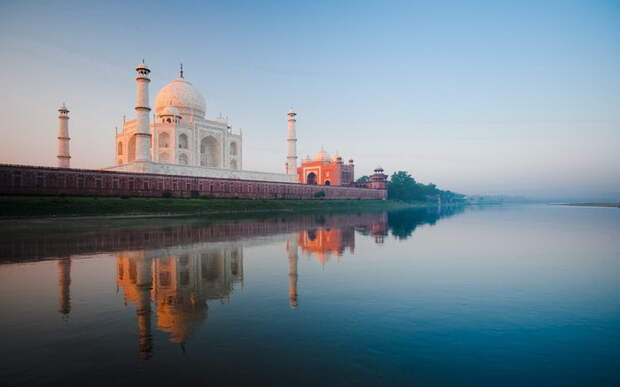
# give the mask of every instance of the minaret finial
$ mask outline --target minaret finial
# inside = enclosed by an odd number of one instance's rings
[[[180,66],[180,78],[184,78],[184,76],[183,65],[181,61]]]
[[[145,60],[146,59],[142,58],[142,63],[145,64]]]

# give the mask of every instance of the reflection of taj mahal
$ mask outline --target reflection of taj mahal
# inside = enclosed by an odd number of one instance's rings
[[[117,254],[117,283],[123,290],[125,300],[135,304],[138,321],[139,350],[142,358],[149,358],[151,351],[151,303],[155,310],[157,329],[170,334],[170,341],[176,343],[185,343],[195,329],[207,319],[207,300],[227,300],[234,288],[234,284],[243,282],[243,257],[241,247],[232,247],[225,249],[210,249],[178,255],[151,256],[148,251],[130,251]]]
[[[149,359],[153,352],[153,328],[166,334],[170,342],[185,345],[198,328],[207,321],[208,301],[227,302],[235,289],[244,284],[244,242],[209,240],[209,227],[183,243],[171,236],[187,234],[193,229],[181,228],[162,234],[142,231],[132,236],[137,239],[139,235],[147,239],[155,247],[126,249],[113,253],[116,260],[116,283],[126,303],[135,305],[136,311],[138,347],[141,359]],[[275,235],[283,235],[288,263],[288,305],[295,310],[299,306],[298,285],[299,253],[316,258],[323,265],[328,263],[331,256],[341,256],[346,251],[354,252],[356,232],[374,237],[379,244],[387,231],[387,216],[383,214],[367,214],[369,215],[313,217],[309,218],[302,229],[290,230]],[[58,261],[58,283],[59,313],[67,320],[72,311],[71,300],[71,258],[68,254]],[[158,245],[154,242],[160,239],[169,239],[169,244]],[[225,228],[230,238],[234,233],[233,229]],[[239,232],[245,235],[248,229],[242,227]],[[282,289],[281,297],[287,293]]]

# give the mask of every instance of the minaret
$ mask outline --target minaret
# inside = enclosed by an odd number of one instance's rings
[[[135,108],[137,125],[136,124],[135,161],[151,161],[151,138],[149,118],[150,111],[149,102],[149,85],[150,81],[149,77],[150,69],[145,65],[143,60],[143,63],[139,64],[136,69],[137,75],[136,79],[137,83],[136,102]]]
[[[68,128],[69,112],[64,103],[63,103],[59,109],[58,108],[59,114],[59,121],[58,144],[58,153],[57,157],[58,161],[57,166],[60,168],[70,168],[70,140]]]
[[[289,270],[288,274],[289,284],[289,304],[291,308],[297,308],[298,304],[297,299],[297,290],[298,272],[297,274],[298,263],[297,234],[293,234],[287,241],[287,248],[289,264]]]
[[[287,141],[288,145],[287,166],[287,174],[290,176],[297,176],[297,154],[296,145],[297,141],[296,134],[296,112],[291,108],[288,112],[288,136]]]

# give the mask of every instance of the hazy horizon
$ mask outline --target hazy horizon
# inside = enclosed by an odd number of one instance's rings
[[[177,76],[179,61],[184,63],[186,79],[194,84],[207,99],[207,118],[228,115],[234,128],[244,128],[244,169],[282,172],[286,153],[286,111],[292,106],[298,113],[299,157],[315,153],[321,148],[356,160],[356,177],[367,174],[379,163],[389,173],[405,169],[419,181],[466,194],[502,194],[541,198],[597,200],[620,200],[620,22],[620,3],[615,1],[429,2],[221,2],[178,2],[167,4],[145,2],[5,1],[0,4],[0,42],[4,142],[0,143],[0,162],[54,166],[56,162],[57,108],[64,101],[70,110],[72,168],[98,168],[114,164],[114,126],[121,126],[123,116],[134,119],[135,65],[144,58],[151,69],[151,105],[159,89]]]

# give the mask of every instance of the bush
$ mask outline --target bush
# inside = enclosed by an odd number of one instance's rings
[[[323,191],[319,191],[314,194],[315,199],[316,198],[321,198],[326,196],[325,192]]]
[[[173,196],[173,195],[172,191],[168,190],[164,190],[166,191],[163,191],[162,196],[164,198],[172,198]]]

